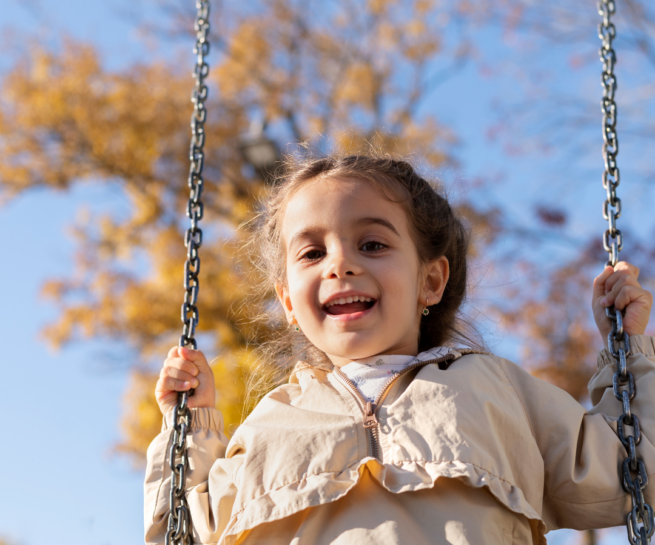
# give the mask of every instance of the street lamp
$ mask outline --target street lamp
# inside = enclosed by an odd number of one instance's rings
[[[239,147],[244,160],[254,168],[260,178],[266,182],[271,182],[275,168],[280,158],[280,154],[277,146],[274,141],[268,138],[265,134],[266,123],[253,122],[247,135],[241,139]]]

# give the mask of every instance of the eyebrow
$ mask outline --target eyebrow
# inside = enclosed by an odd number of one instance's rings
[[[387,228],[400,237],[399,233],[392,223],[382,218],[374,217],[366,217],[358,219],[355,223],[356,226],[365,225],[371,225],[375,224],[380,225]]]
[[[324,231],[323,229],[313,229],[304,229],[294,234],[289,241],[288,248],[292,249],[296,242],[302,238],[310,236],[315,235]]]
[[[357,220],[354,224],[355,226],[380,225],[388,229],[400,237],[398,230],[387,220],[377,217],[365,217]],[[294,234],[290,240],[288,246],[290,250],[298,240],[308,236],[316,235],[323,232],[323,229],[313,229],[304,229]]]

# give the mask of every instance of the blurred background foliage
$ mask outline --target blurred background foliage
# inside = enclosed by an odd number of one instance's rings
[[[251,218],[268,186],[244,156],[241,148],[248,138],[268,136],[286,153],[298,153],[302,142],[321,152],[365,150],[370,143],[387,151],[411,156],[428,175],[448,166],[458,168],[457,149],[462,143],[456,133],[424,108],[436,90],[469,63],[493,64],[475,40],[475,34],[494,24],[513,39],[517,53],[516,78],[526,90],[521,100],[500,100],[490,138],[505,142],[508,155],[564,146],[575,165],[588,158],[600,174],[600,85],[592,101],[573,90],[555,91],[543,82],[538,52],[563,44],[577,44],[570,65],[600,71],[595,34],[598,17],[594,2],[503,0],[332,0],[328,2],[263,0],[243,3],[225,2],[214,7],[212,20],[205,180],[199,335],[201,349],[212,356],[221,409],[229,432],[241,421],[244,387],[252,368],[254,347],[271,333],[251,328],[244,302],[253,272],[237,251],[244,235],[237,227]],[[152,393],[160,364],[181,333],[178,305],[182,300],[183,239],[187,190],[191,63],[159,60],[118,70],[105,68],[94,45],[60,35],[55,43],[36,40],[16,57],[0,85],[0,198],[6,200],[38,188],[65,192],[77,184],[104,184],[121,193],[130,204],[128,214],[99,214],[81,209],[71,228],[77,245],[73,275],[50,279],[42,291],[59,309],[58,318],[42,332],[53,347],[98,337],[128,344],[138,354],[125,395],[124,439],[116,448],[140,466],[151,438],[160,430],[161,417]],[[589,284],[604,257],[599,234],[588,240],[570,232],[567,211],[535,202],[529,223],[514,220],[503,206],[481,203],[464,187],[456,204],[476,234],[471,259],[483,259],[492,247],[498,259],[488,265],[499,278],[507,270],[520,271],[521,281],[501,286],[489,312],[497,323],[509,325],[523,340],[526,367],[584,401],[599,342],[588,309]],[[618,1],[619,62],[644,68],[633,73],[629,92],[620,82],[619,95],[630,97],[620,115],[619,134],[637,135],[647,147],[655,135],[653,69],[655,65],[655,7],[647,0]],[[141,24],[143,35],[190,44],[194,9],[188,1],[162,0],[155,5],[163,15],[156,23]],[[627,256],[650,276],[655,252],[652,246],[640,239]],[[567,258],[545,265],[539,249],[554,242],[568,249]],[[654,163],[644,163],[640,183],[649,183],[655,176]]]

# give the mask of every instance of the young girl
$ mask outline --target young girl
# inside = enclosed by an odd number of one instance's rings
[[[598,528],[623,524],[631,499],[621,487],[618,469],[626,454],[616,432],[621,406],[611,391],[615,362],[606,348],[598,355],[598,369],[589,386],[593,408],[587,411],[565,392],[530,375],[515,364],[479,350],[452,348],[464,338],[457,312],[466,294],[468,233],[447,202],[405,162],[376,157],[314,158],[288,171],[268,203],[262,224],[263,258],[295,342],[287,350],[303,356],[288,381],[266,395],[228,441],[215,403],[213,374],[202,352],[176,347],[169,351],[155,393],[164,418],[163,431],[149,447],[145,491],[146,543],[163,543],[169,511],[171,419],[178,391],[196,388],[189,402],[194,420],[187,439],[189,462],[185,489],[193,526],[194,544],[462,544],[545,543],[544,532],[558,528]],[[615,269],[608,267],[594,281],[592,308],[604,340],[611,328],[604,311],[609,304],[625,311],[624,321],[632,351],[627,363],[637,382],[638,395],[631,404],[643,427],[639,453],[650,471],[655,470],[655,449],[651,443],[655,424],[655,341],[644,335],[653,297],[639,286],[637,268],[620,262]],[[655,503],[655,484],[647,489],[646,502]]]

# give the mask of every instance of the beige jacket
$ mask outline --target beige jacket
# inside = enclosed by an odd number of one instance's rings
[[[213,409],[194,409],[192,431],[188,438],[190,467],[186,488],[193,524],[194,543],[299,545],[348,544],[364,545],[411,544],[545,544],[544,532],[558,528],[598,528],[623,524],[630,500],[620,485],[618,469],[626,455],[615,429],[621,406],[612,393],[613,360],[605,348],[598,356],[598,369],[589,386],[593,408],[588,411],[562,390],[536,378],[509,361],[493,356],[453,350],[443,358],[419,364],[397,378],[369,410],[341,371],[326,372],[300,365],[289,383],[274,390],[263,399],[229,441],[223,433],[221,413]],[[649,471],[655,471],[655,337],[633,336],[628,364],[637,381],[637,396],[631,407],[641,420],[643,437],[638,450]],[[167,413],[162,432],[149,447],[145,489],[145,537],[147,543],[163,543],[168,514],[170,471],[166,459],[171,441],[171,413]],[[645,492],[648,503],[655,505],[655,482]]]

